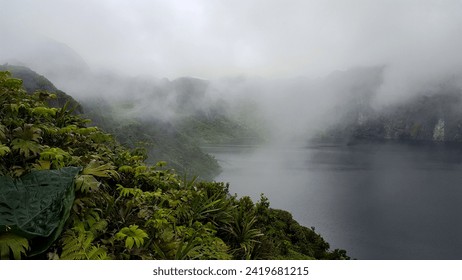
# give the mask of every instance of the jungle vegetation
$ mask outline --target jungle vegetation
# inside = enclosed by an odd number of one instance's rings
[[[261,123],[255,123],[253,112],[255,108],[248,103],[240,102],[238,115],[229,112],[229,105],[223,99],[212,103],[205,95],[208,85],[207,81],[190,78],[180,78],[172,81],[164,80],[159,86],[154,82],[144,86],[144,82],[136,79],[99,77],[89,81],[85,80],[81,83],[111,84],[111,86],[89,87],[82,95],[78,103],[73,97],[58,89],[45,77],[24,66],[19,66],[6,64],[0,66],[0,71],[9,71],[13,77],[23,80],[23,86],[28,93],[32,93],[38,90],[56,93],[57,98],[46,101],[50,106],[60,108],[69,100],[71,107],[77,107],[74,111],[92,120],[92,124],[113,135],[118,142],[127,147],[132,148],[143,146],[146,150],[149,163],[154,164],[159,161],[164,161],[168,163],[168,168],[173,168],[177,173],[190,177],[197,176],[203,180],[213,180],[222,170],[214,157],[202,151],[201,146],[219,144],[255,144],[263,141],[261,127]],[[123,91],[116,94],[120,98],[108,98],[109,92],[116,89]],[[148,107],[139,110],[140,104],[151,104],[158,109],[153,110]],[[164,112],[157,112],[159,108],[165,108]],[[173,114],[175,118],[164,117]],[[99,91],[106,93],[96,95]],[[131,96],[125,98],[119,96]]]
[[[16,230],[16,226],[0,225],[0,259],[136,259],[349,259],[344,250],[330,250],[328,243],[312,229],[299,225],[288,212],[270,208],[270,203],[263,195],[257,203],[246,197],[231,196],[225,183],[205,181],[180,175],[174,171],[165,167],[165,162],[147,163],[146,151],[141,148],[127,148],[118,143],[113,136],[96,127],[89,125],[90,121],[77,114],[69,102],[60,107],[50,107],[49,101],[56,98],[56,94],[41,90],[30,94],[24,89],[22,81],[14,78],[7,72],[0,72],[0,176],[12,182],[18,182],[29,174],[49,170],[63,170],[67,168],[76,168],[78,174],[74,178],[72,188],[73,200],[61,227],[54,231],[50,245],[37,253],[36,248],[43,245],[44,238],[35,238]],[[9,210],[1,205],[0,218]],[[40,227],[40,221],[35,221],[36,225]]]

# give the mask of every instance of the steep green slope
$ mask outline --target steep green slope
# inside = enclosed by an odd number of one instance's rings
[[[105,78],[109,85],[106,90],[111,89],[117,90],[118,95],[113,97],[107,94],[98,99],[92,98],[87,98],[82,102],[86,113],[96,124],[112,134],[123,144],[132,147],[141,144],[147,149],[150,162],[166,161],[168,165],[181,173],[191,177],[198,176],[203,179],[212,179],[220,172],[220,168],[215,159],[201,150],[200,146],[214,144],[253,144],[260,143],[264,140],[262,130],[253,118],[254,108],[245,104],[239,104],[239,110],[235,114],[226,101],[209,97],[210,82],[203,80],[191,78],[181,78],[170,81],[165,79],[158,81],[139,79],[116,80]]]
[[[106,100],[101,100],[85,103],[83,106],[71,97],[62,91],[58,90],[49,80],[26,67],[7,65],[1,65],[0,70],[10,71],[13,77],[20,78],[26,91],[32,93],[38,90],[47,91],[54,93],[58,96],[51,100],[46,100],[48,104],[53,107],[62,107],[69,101],[68,107],[73,109],[75,113],[83,113],[83,107],[85,107],[85,116],[91,118],[94,124],[113,134],[119,142],[132,148],[139,146],[146,148],[148,154],[149,162],[154,163],[161,161],[167,162],[168,166],[189,177],[198,176],[203,179],[213,179],[220,171],[220,167],[214,158],[204,153],[199,147],[197,142],[190,136],[186,135],[180,131],[170,123],[161,121],[154,118],[148,119],[136,117],[125,117],[127,113],[121,105],[117,103],[109,104]]]
[[[42,91],[31,95],[26,93],[20,80],[11,78],[8,73],[0,72],[0,175],[12,182],[17,182],[33,172],[75,167],[81,170],[75,178],[73,188],[75,198],[70,209],[69,218],[63,220],[63,226],[55,241],[41,253],[32,257],[42,259],[274,259],[287,258],[310,259],[337,259],[348,258],[342,250],[329,251],[329,244],[311,229],[301,226],[293,220],[289,213],[269,208],[269,202],[263,197],[259,203],[253,203],[247,196],[239,199],[229,195],[228,186],[222,183],[181,179],[176,173],[162,168],[162,163],[152,165],[145,163],[146,155],[140,150],[130,150],[117,143],[112,136],[103,132],[98,127],[87,127],[89,121],[70,113],[67,108],[50,108],[45,101],[54,96]],[[16,258],[29,258],[35,249],[44,245],[42,241],[23,233],[8,225],[0,225],[0,255],[1,259]],[[28,205],[22,203],[18,211],[28,211]],[[43,219],[31,220],[40,228]],[[31,205],[38,202],[31,197]],[[17,210],[9,209],[5,213]]]
[[[80,104],[72,97],[68,95],[64,92],[56,88],[49,80],[26,67],[21,66],[17,66],[5,64],[6,65],[0,65],[0,71],[9,71],[13,77],[19,78],[23,81],[23,85],[26,91],[30,93],[40,90],[47,91],[56,94],[57,97],[52,100],[47,101],[50,106],[58,108],[64,106],[68,101],[70,107],[74,109],[76,113],[82,113],[83,110]]]
[[[103,101],[85,105],[87,116],[94,120],[94,123],[115,136],[118,141],[124,145],[131,148],[140,147],[145,149],[148,156],[147,161],[153,164],[160,161],[166,162],[168,167],[174,169],[179,173],[185,175],[190,178],[197,176],[202,179],[210,180],[217,176],[221,170],[215,158],[205,153],[199,148],[199,144],[193,139],[180,131],[169,122],[153,119],[146,119],[134,117],[127,117],[123,109],[113,104],[108,104]]]

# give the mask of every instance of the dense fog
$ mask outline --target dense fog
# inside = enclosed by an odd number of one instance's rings
[[[460,149],[446,148],[442,142],[462,143],[462,0],[351,0],[290,0],[213,0],[126,1],[20,0],[2,1],[0,11],[0,65],[26,66],[47,78],[59,89],[74,97],[101,128],[106,125],[120,142],[150,141],[152,155],[163,161],[166,153],[179,171],[205,170],[212,179],[231,181],[231,191],[257,199],[262,192],[266,193],[274,207],[288,209],[303,225],[316,227],[334,246],[347,249],[353,256],[368,259],[381,258],[460,259],[460,227],[452,227],[460,212]],[[320,144],[315,139],[329,140],[350,137],[371,140],[407,140],[393,144],[337,145],[327,141]]]
[[[200,106],[203,110],[220,100],[231,103],[230,108],[237,108],[243,98],[258,105],[258,113],[280,138],[304,137],[343,117],[342,113],[362,102],[376,108],[407,100],[416,95],[437,92],[440,85],[450,83],[454,87],[461,87],[462,58],[459,54],[462,44],[460,37],[462,22],[460,1],[272,1],[233,1],[232,5],[225,1],[133,1],[129,4],[121,1],[101,1],[84,4],[74,1],[49,1],[12,1],[3,3],[0,15],[2,45],[0,49],[0,62],[27,66],[48,78],[60,88],[81,100],[100,98],[133,102],[129,116],[145,116],[166,119],[174,118],[178,112],[177,100],[173,97],[178,88],[168,83],[180,77],[194,77],[204,81],[194,108]]]

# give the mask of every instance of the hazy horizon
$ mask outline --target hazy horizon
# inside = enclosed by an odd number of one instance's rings
[[[137,75],[148,73],[155,76],[173,78],[183,76],[189,76],[212,79],[230,76],[260,76],[270,78],[306,76],[318,78],[336,70],[345,70],[356,66],[389,65],[391,77],[404,72],[412,79],[425,78],[437,75],[445,75],[461,68],[462,58],[457,55],[462,44],[459,34],[462,29],[462,1],[366,1],[362,0],[350,1],[264,1],[260,0],[227,2],[198,0],[186,1],[93,1],[51,0],[39,1],[23,0],[19,1],[5,1],[0,12],[0,34],[14,34],[15,38],[27,37],[26,42],[34,36],[53,39],[72,48],[93,68],[111,69],[121,73]],[[18,49],[24,52],[25,46],[15,46],[13,41],[9,50],[2,50],[12,56]],[[410,66],[419,73],[408,73]],[[421,69],[427,65],[430,69]]]
[[[462,88],[462,57],[459,53],[462,48],[462,1],[450,0],[368,1],[364,0],[344,1],[337,0],[311,1],[254,0],[250,1],[237,0],[232,2],[196,0],[186,1],[97,1],[49,0],[39,1],[24,0],[4,2],[0,14],[0,35],[5,39],[0,49],[0,62],[20,61],[49,78],[60,88],[78,97],[96,94],[124,95],[131,96],[130,90],[136,89],[138,96],[150,96],[153,86],[137,86],[123,76],[137,76],[175,79],[184,76],[213,80],[211,91],[217,92],[230,100],[241,97],[254,98],[277,131],[297,131],[321,126],[331,111],[342,105],[354,89],[364,85],[378,106],[408,99],[417,94],[430,92],[448,80],[458,88]],[[94,73],[113,72],[119,75],[100,82],[99,77],[86,80],[77,78],[73,73],[84,68]],[[351,69],[376,69],[380,66],[384,67],[378,78],[365,71],[350,71],[340,80],[330,79],[336,72]],[[315,83],[298,82],[296,77],[303,77]],[[145,107],[153,102],[141,102]]]

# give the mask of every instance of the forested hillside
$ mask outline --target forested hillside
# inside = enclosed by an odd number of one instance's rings
[[[253,121],[252,110],[246,103],[239,107],[239,111],[235,112],[229,103],[222,99],[214,99],[209,96],[210,82],[200,79],[184,77],[173,80],[164,79],[160,80],[143,78],[114,77],[110,75],[104,77],[104,82],[107,86],[94,92],[90,88],[91,96],[98,96],[98,92],[104,92],[98,97],[86,97],[81,100],[85,109],[85,113],[97,125],[114,135],[122,144],[134,147],[141,144],[147,147],[149,158],[152,162],[165,161],[179,172],[191,176],[198,176],[204,179],[212,179],[220,173],[220,168],[215,159],[202,151],[200,147],[204,145],[229,144],[256,144],[264,142],[264,135],[261,131],[261,125]],[[95,80],[97,84],[103,82]]]
[[[48,79],[41,75],[40,75],[28,68],[23,66],[17,66],[5,64],[6,65],[0,65],[0,71],[9,71],[13,77],[20,78],[23,82],[23,86],[26,91],[30,93],[41,90],[51,92],[56,94],[56,98],[46,101],[52,107],[63,107],[68,101],[70,106],[74,109],[76,113],[82,113],[83,111],[82,106],[72,97],[68,95],[64,92],[56,88]]]
[[[159,161],[166,161],[169,167],[190,178],[197,176],[203,179],[211,180],[220,173],[220,167],[215,159],[201,150],[200,145],[221,144],[256,144],[265,140],[260,125],[255,123],[251,125],[253,108],[247,104],[240,104],[240,111],[235,114],[230,114],[229,105],[223,100],[211,102],[205,95],[209,85],[207,81],[189,78],[182,78],[172,81],[153,82],[135,79],[109,76],[102,78],[88,78],[81,83],[91,84],[87,87],[83,86],[88,96],[78,102],[73,98],[55,87],[49,80],[26,67],[9,65],[1,65],[0,70],[10,71],[12,76],[23,80],[24,88],[30,93],[39,90],[49,91],[56,94],[58,98],[47,101],[49,105],[56,107],[63,106],[68,100],[75,113],[83,113],[85,117],[91,119],[93,124],[114,135],[117,141],[130,148],[141,147],[146,149],[148,156],[148,160],[152,165]],[[102,83],[108,85],[104,87],[95,86]],[[120,97],[122,93],[129,98]],[[111,94],[117,97],[112,98]]]
[[[110,135],[93,126],[89,126],[90,121],[72,112],[68,103],[58,108],[49,107],[47,100],[53,100],[57,96],[41,90],[29,95],[23,88],[21,80],[11,78],[9,73],[0,71],[0,176],[0,255],[2,259],[19,258],[54,259],[295,259],[327,259],[348,258],[343,250],[329,250],[329,244],[311,229],[301,226],[286,211],[270,209],[268,200],[263,195],[259,202],[253,202],[247,197],[238,198],[230,195],[226,184],[189,179],[163,167],[163,161],[153,165],[146,163],[146,153],[141,149],[129,149],[122,146]],[[46,191],[47,203],[42,200]]]

